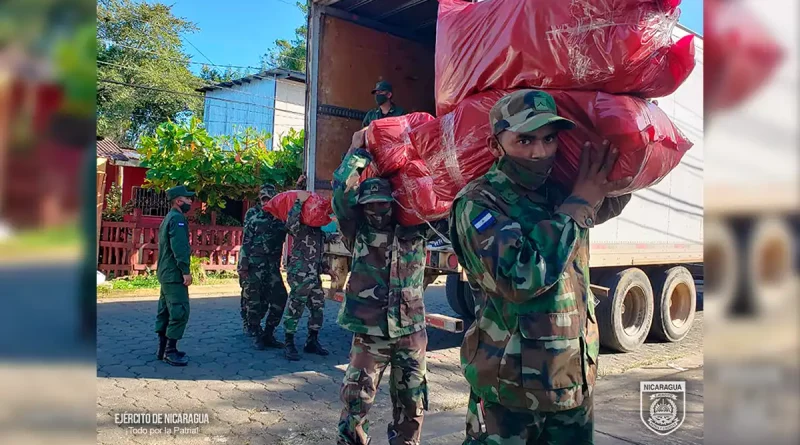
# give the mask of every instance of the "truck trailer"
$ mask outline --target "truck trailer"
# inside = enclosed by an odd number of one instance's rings
[[[659,105],[694,144],[674,171],[653,187],[636,192],[620,216],[590,230],[590,261],[592,285],[602,345],[623,352],[636,350],[650,334],[665,341],[680,341],[692,327],[697,306],[697,293],[703,281],[703,37],[695,36],[697,66],[688,80],[671,96],[655,99]],[[375,106],[370,90],[379,79],[393,83],[395,102],[410,112],[422,111],[434,114],[434,52],[438,4],[437,0],[314,0],[309,11],[308,36],[308,73],[305,162],[309,190],[330,195],[332,175],[349,147],[353,133],[359,130],[365,113]],[[427,251],[426,283],[438,275],[447,275],[446,292],[449,304],[459,319],[439,314],[428,314],[428,325],[460,333],[475,317],[475,305],[469,285],[453,251],[446,246],[431,247]],[[347,259],[350,255],[342,245],[332,244],[326,251],[331,258]],[[341,301],[345,279],[331,284],[330,298]],[[673,33],[676,40],[692,32],[676,24]]]

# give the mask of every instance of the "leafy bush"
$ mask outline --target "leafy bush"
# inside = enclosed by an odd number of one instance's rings
[[[271,135],[248,128],[234,135],[216,137],[210,136],[199,120],[192,118],[186,125],[167,121],[159,126],[154,137],[143,137],[139,151],[142,156],[141,166],[148,168],[146,187],[152,187],[158,190],[165,190],[177,184],[183,184],[196,192],[199,199],[207,204],[211,210],[225,208],[225,198],[235,200],[256,199],[261,185],[265,183],[275,184],[279,189],[290,189],[302,172],[302,154],[305,134],[293,130],[281,138],[281,150],[269,151],[266,144]]]
[[[190,261],[190,272],[192,276],[193,283],[202,283],[206,281],[207,277],[206,273],[203,267],[203,265],[205,258],[191,256]]]
[[[122,187],[113,182],[106,197],[105,202],[105,207],[102,213],[102,219],[106,221],[119,222],[123,221],[124,216],[133,213],[133,201],[128,201],[124,206],[122,203]]]

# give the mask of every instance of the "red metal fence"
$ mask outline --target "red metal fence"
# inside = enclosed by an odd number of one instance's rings
[[[115,277],[127,275],[136,275],[157,269],[158,251],[158,232],[160,222],[137,220],[133,222],[102,222],[99,247],[98,270],[107,275],[111,274]],[[214,225],[198,225],[190,224],[189,229],[193,256],[204,258],[203,267],[205,271],[210,272],[236,269],[242,242],[243,231],[242,227],[233,227]]]

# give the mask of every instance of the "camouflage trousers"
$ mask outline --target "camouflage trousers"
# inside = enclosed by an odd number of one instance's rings
[[[544,445],[589,445],[593,444],[594,426],[592,397],[587,397],[581,407],[559,412],[546,412],[510,409],[498,404],[483,402],[471,391],[466,420],[466,439],[462,445],[503,445],[507,444]]]
[[[266,314],[265,328],[274,328],[279,325],[282,318],[288,296],[280,271],[276,268],[259,267],[251,265],[248,270],[248,277],[244,280],[243,297],[247,321],[252,326],[259,325]]]
[[[325,297],[319,275],[315,277],[298,277],[290,271],[287,276],[291,290],[288,300],[284,317],[284,329],[286,334],[292,334],[296,333],[299,320],[303,313],[306,306],[309,308],[310,315],[308,325],[308,331],[319,331],[323,323],[323,316]]]
[[[393,408],[393,421],[388,427],[389,445],[404,445],[419,444],[424,412],[428,407],[428,395],[425,356],[428,338],[424,329],[413,334],[397,338],[385,338],[361,334],[354,334],[350,355],[350,363],[346,371],[341,391],[341,399],[344,404],[339,423],[338,445],[366,445],[369,441],[367,415],[374,402],[383,373],[391,365],[390,392]]]

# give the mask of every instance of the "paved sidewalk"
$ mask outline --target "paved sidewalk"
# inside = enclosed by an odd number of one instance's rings
[[[190,320],[185,339],[178,345],[190,355],[190,365],[184,368],[174,368],[154,359],[156,337],[152,331],[157,302],[153,299],[107,300],[98,305],[97,440],[99,444],[195,444],[199,443],[256,444],[335,444],[335,432],[341,406],[338,393],[346,363],[352,335],[334,324],[339,303],[327,302],[321,339],[332,352],[328,357],[305,356],[298,362],[287,362],[280,351],[255,351],[242,334],[238,297],[193,297]],[[462,335],[429,329],[428,363],[429,367],[430,407],[424,427],[425,443],[455,443],[463,425],[463,409],[467,403],[468,389],[460,371],[459,350]],[[702,351],[702,320],[682,344],[649,343],[633,354],[602,354],[601,373],[609,374]],[[116,425],[114,415],[125,412],[148,413],[207,413],[210,421],[196,430],[174,435],[131,434],[125,427]],[[385,444],[386,426],[392,417],[387,385],[384,381],[371,414],[373,444]],[[429,312],[453,315],[446,302],[443,286],[432,286],[426,295],[426,307]],[[306,316],[301,323],[298,342],[305,342]]]

